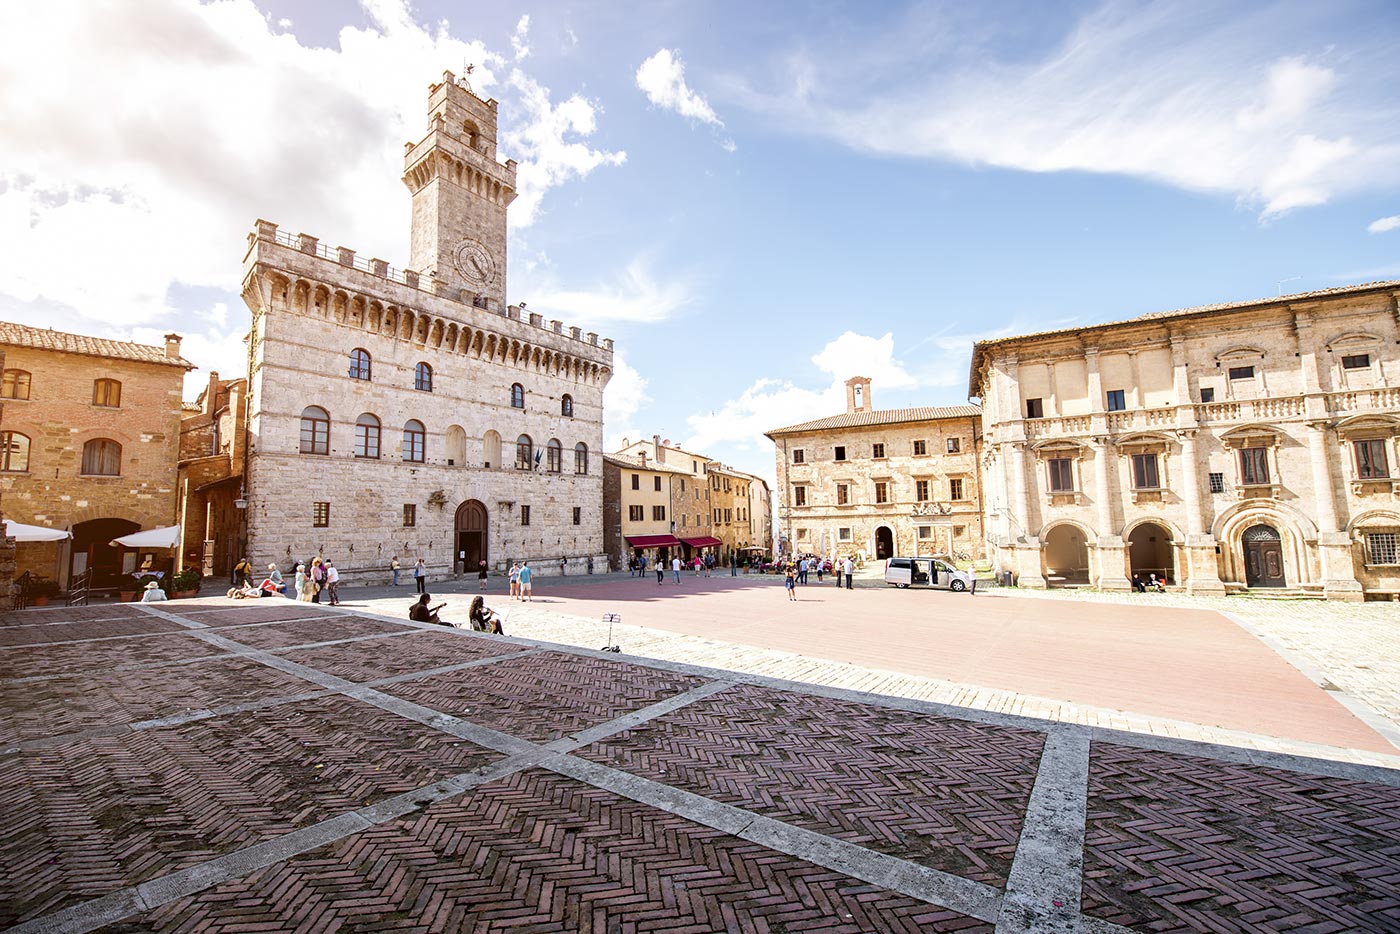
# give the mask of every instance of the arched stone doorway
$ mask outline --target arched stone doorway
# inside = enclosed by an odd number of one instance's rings
[[[93,572],[90,587],[95,590],[109,590],[118,588],[123,574],[129,570],[122,567],[122,549],[109,543],[114,539],[141,530],[140,523],[117,518],[100,518],[76,523],[71,530],[73,537],[70,556],[69,580],[89,569]],[[170,552],[155,552],[154,569],[168,571],[170,567],[163,567],[161,562],[169,564]],[[140,557],[136,552],[132,552],[133,562]]]
[[[1286,587],[1281,535],[1274,527],[1259,523],[1245,530],[1242,537],[1246,577],[1246,586],[1251,587]]]
[[[1089,584],[1089,564],[1086,534],[1077,527],[1070,525],[1059,525],[1049,530],[1045,537],[1044,554],[1045,576],[1049,586],[1081,584]]]
[[[881,526],[876,529],[875,537],[876,559],[881,560],[894,556],[894,549],[893,534],[890,528],[886,526]]]
[[[489,563],[487,527],[487,512],[483,504],[475,500],[463,501],[456,511],[454,524],[455,534],[455,568],[460,573],[470,573],[478,568],[480,562],[484,560]]]
[[[1154,573],[1158,579],[1170,584],[1177,583],[1173,543],[1170,530],[1154,522],[1145,522],[1135,527],[1128,536],[1130,575],[1137,576],[1144,582],[1148,582]]]

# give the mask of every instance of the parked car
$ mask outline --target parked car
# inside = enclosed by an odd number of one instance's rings
[[[973,593],[976,588],[976,578],[937,558],[919,557],[894,557],[887,560],[884,577],[886,582],[905,589],[911,586]]]

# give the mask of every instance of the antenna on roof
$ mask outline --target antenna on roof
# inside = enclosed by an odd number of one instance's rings
[[[1300,280],[1304,277],[1300,275],[1279,280],[1277,280],[1278,295],[1282,296],[1282,284],[1286,282]]]

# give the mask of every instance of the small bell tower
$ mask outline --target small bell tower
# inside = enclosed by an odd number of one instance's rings
[[[863,376],[856,376],[846,381],[847,397],[847,410],[848,414],[872,411],[872,406],[870,393],[871,379]]]
[[[497,101],[477,98],[466,81],[447,71],[440,82],[429,86],[427,135],[417,143],[406,143],[403,181],[412,195],[410,267],[421,274],[473,292],[498,309],[505,306],[507,208],[516,196],[516,161],[496,162]]]

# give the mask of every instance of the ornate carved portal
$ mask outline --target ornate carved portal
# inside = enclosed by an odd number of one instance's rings
[[[1246,584],[1250,587],[1286,587],[1281,539],[1279,533],[1272,527],[1263,524],[1252,526],[1243,533],[1243,543],[1246,571]]]

